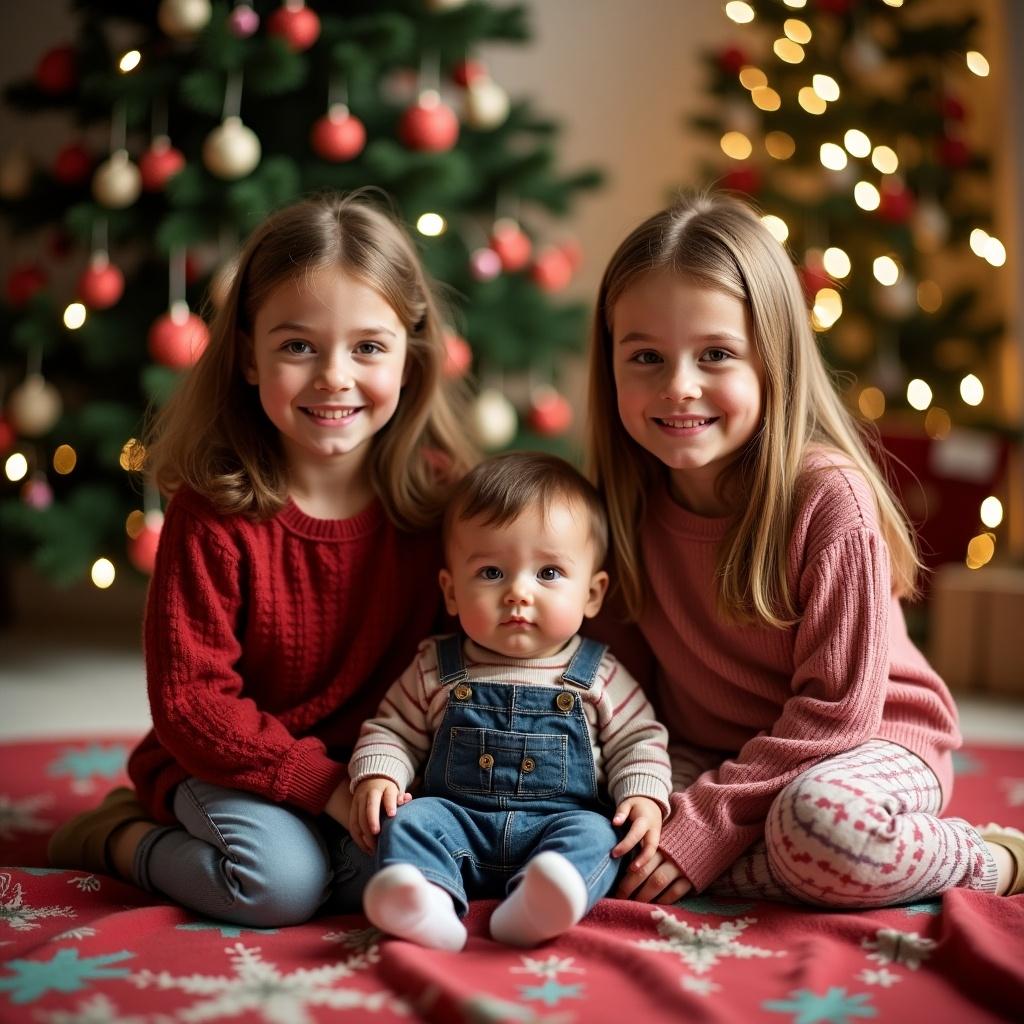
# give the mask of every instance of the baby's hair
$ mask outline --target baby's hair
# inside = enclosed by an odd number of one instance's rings
[[[287,280],[309,280],[316,272],[333,267],[377,291],[396,313],[407,332],[406,374],[400,401],[392,419],[371,439],[370,472],[374,487],[392,521],[402,528],[415,529],[438,523],[450,481],[458,478],[476,459],[452,405],[457,397],[443,380],[444,327],[433,285],[425,275],[412,240],[394,218],[376,207],[365,190],[348,195],[326,194],[295,203],[274,213],[249,236],[240,253],[227,295],[212,319],[209,346],[152,424],[148,463],[158,486],[166,495],[185,485],[205,496],[222,513],[241,513],[260,520],[276,513],[287,499],[287,465],[277,430],[263,412],[257,390],[243,375],[252,358],[252,333],[258,311],[274,289]]]
[[[580,472],[562,458],[546,453],[515,451],[490,457],[477,465],[454,487],[442,521],[445,551],[456,523],[480,519],[484,525],[500,527],[515,521],[527,510],[540,507],[546,517],[554,502],[561,501],[584,512],[588,519],[590,537],[594,550],[594,568],[603,565],[608,543],[608,526],[604,506],[596,490]]]
[[[795,512],[795,495],[810,444],[835,450],[867,481],[876,502],[882,534],[888,547],[895,594],[906,597],[915,594],[919,564],[912,532],[900,506],[868,451],[881,450],[843,405],[811,330],[806,302],[791,259],[748,204],[724,194],[691,196],[645,220],[621,243],[605,271],[597,299],[591,338],[588,425],[592,476],[607,505],[617,579],[630,615],[639,616],[646,588],[638,544],[648,494],[662,485],[665,466],[629,436],[618,415],[613,352],[614,305],[625,291],[647,275],[669,273],[743,301],[751,318],[753,342],[765,369],[762,426],[717,483],[743,494],[743,508],[718,553],[718,603],[722,612],[734,620],[786,628],[799,618],[788,578],[788,545]]]

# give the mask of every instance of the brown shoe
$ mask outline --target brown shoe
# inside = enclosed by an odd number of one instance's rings
[[[1004,895],[1010,896],[1024,893],[1024,833],[1011,827],[992,823],[978,827],[979,834],[985,841],[1004,847],[1010,854],[1015,866],[1014,874],[1009,887]]]
[[[94,872],[117,874],[107,855],[107,844],[110,837],[120,826],[136,821],[148,821],[152,819],[138,800],[134,791],[126,787],[118,787],[108,793],[99,806],[79,814],[58,828],[50,840],[47,849],[49,863],[54,867],[87,869]]]

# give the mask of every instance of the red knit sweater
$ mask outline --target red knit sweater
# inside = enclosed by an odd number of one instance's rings
[[[309,518],[292,501],[273,518],[257,523],[241,516],[221,516],[197,494],[183,490],[169,503],[149,594],[144,628],[147,680],[154,728],[129,758],[129,772],[141,799],[159,821],[173,821],[169,803],[175,786],[189,776],[255,793],[318,814],[347,771],[345,765],[363,720],[372,716],[384,692],[414,657],[419,641],[440,627],[439,534],[410,535],[394,528],[377,500],[353,518],[338,521]]]

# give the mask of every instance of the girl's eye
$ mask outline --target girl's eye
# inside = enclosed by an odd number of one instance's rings
[[[661,358],[657,353],[650,351],[641,351],[636,353],[631,357],[630,361],[642,365],[651,365],[660,362]]]
[[[721,349],[710,349],[704,354],[704,358],[709,362],[716,363],[725,361],[731,357],[731,354],[725,350]]]
[[[298,355],[307,353],[312,351],[311,347],[307,342],[299,340],[289,340],[283,347],[288,353]]]
[[[538,571],[538,577],[543,581],[555,581],[563,576],[561,570],[554,566],[547,566]]]
[[[485,580],[492,581],[498,580],[502,578],[501,570],[495,566],[485,566],[478,571],[478,575]]]
[[[372,355],[383,351],[382,347],[379,343],[372,341],[365,341],[358,344],[355,350],[357,354],[364,355]]]

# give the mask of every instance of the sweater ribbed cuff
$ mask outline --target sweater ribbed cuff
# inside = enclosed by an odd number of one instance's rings
[[[756,837],[749,830],[725,831],[720,827],[713,829],[680,811],[678,803],[673,799],[674,817],[663,825],[659,846],[681,870],[697,892],[703,891],[737,859]]]
[[[284,779],[284,800],[312,814],[322,814],[330,797],[339,784],[345,779],[347,771],[345,766],[328,758],[319,743],[315,746],[301,747],[288,765]]]
[[[632,796],[641,796],[649,798],[656,802],[661,807],[664,818],[670,813],[670,806],[669,799],[670,791],[663,780],[647,774],[635,774],[616,779],[613,789],[613,798],[616,805]]]
[[[401,792],[406,792],[411,781],[411,775],[406,764],[400,759],[385,754],[371,754],[353,759],[348,766],[351,776],[351,789],[354,790],[358,783],[369,777],[384,777],[394,782]]]

